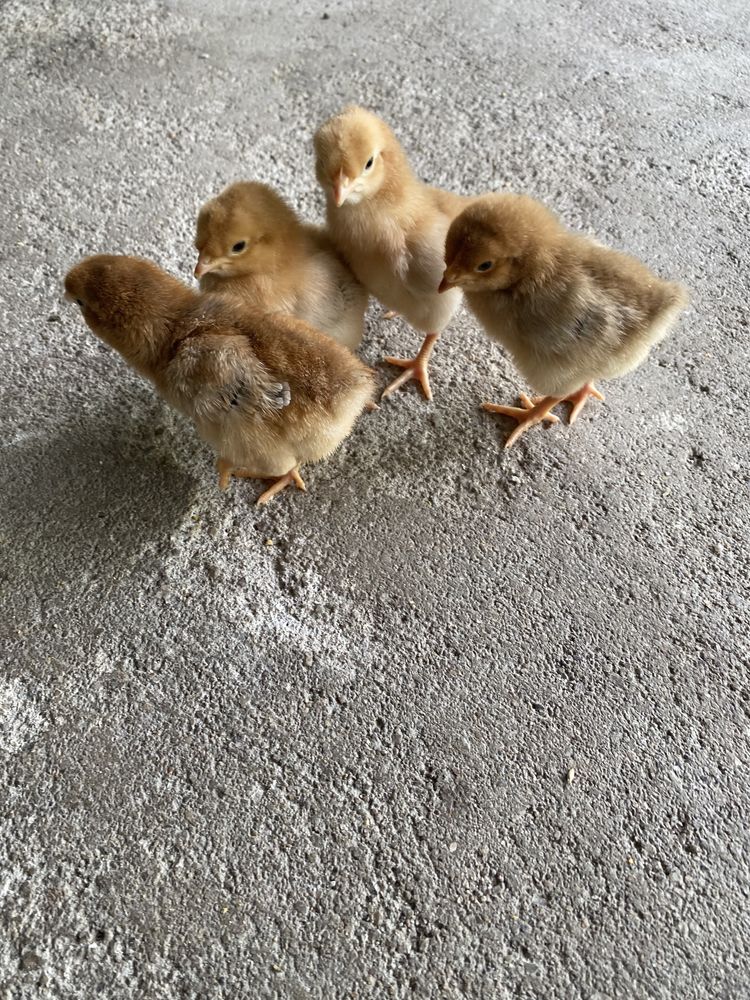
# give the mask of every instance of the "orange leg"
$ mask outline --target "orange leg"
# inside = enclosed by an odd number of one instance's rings
[[[387,387],[383,392],[381,399],[386,398],[408,381],[415,379],[420,383],[423,393],[428,400],[432,400],[432,393],[429,381],[427,366],[439,334],[427,334],[416,357],[412,359],[402,359],[390,356],[383,358],[386,362],[405,369],[405,371],[392,382]]]
[[[218,458],[216,465],[219,478],[218,483],[219,489],[223,491],[228,488],[233,472],[233,466],[229,461],[223,458]]]
[[[306,492],[306,487],[296,467],[284,475],[278,478],[257,500],[256,506],[262,506],[266,504],[277,494],[289,486],[293,484],[301,491]]]
[[[518,421],[518,425],[506,441],[505,448],[510,448],[521,435],[530,427],[542,421],[557,423],[559,418],[549,412],[560,401],[560,397],[547,396],[537,400],[532,400],[525,393],[520,394],[521,407],[514,407],[488,403],[483,403],[482,408],[489,412],[495,412],[510,416]]]
[[[586,383],[582,388],[571,394],[561,399],[561,401],[574,403],[569,418],[569,424],[573,424],[590,396],[600,401],[605,401],[605,396],[591,383]],[[531,401],[534,404],[541,402],[544,397],[533,397]]]
[[[277,478],[260,475],[249,470],[235,467],[226,459],[220,458],[217,462],[217,468],[219,475],[219,489],[226,489],[232,476],[244,478],[253,478],[265,480],[273,479],[273,484],[257,499],[256,506],[265,505],[278,493],[288,486],[293,484],[302,491],[306,491],[305,484],[296,467],[283,476]]]
[[[569,424],[573,424],[583,408],[588,398],[592,397],[600,401],[604,401],[605,397],[600,391],[596,389],[592,383],[586,383],[582,388],[566,397],[566,401],[573,403],[573,407],[570,414],[569,420]]]
[[[574,423],[589,397],[604,401],[605,396],[590,383],[586,383],[581,389],[564,397],[547,396],[530,398],[525,394],[520,394],[522,407],[511,407],[488,403],[482,404],[485,410],[502,413],[518,420],[518,426],[505,443],[505,448],[509,448],[529,427],[544,420],[556,423],[558,418],[549,411],[560,402],[571,402],[573,406],[569,419],[569,425]]]
[[[561,403],[572,403],[573,407],[568,418],[568,424],[574,424],[578,415],[584,407],[589,396],[604,402],[604,393],[600,392],[592,382],[588,382],[576,392],[571,392],[570,396],[562,396]],[[533,403],[541,403],[545,396],[534,396],[531,401]]]

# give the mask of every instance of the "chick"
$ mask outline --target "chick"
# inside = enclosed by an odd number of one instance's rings
[[[478,198],[450,224],[445,251],[446,267],[440,290],[462,288],[468,305],[488,334],[508,349],[520,371],[541,398],[521,397],[522,408],[483,403],[485,409],[514,417],[519,423],[504,445],[509,448],[528,427],[554,416],[549,412],[557,404],[567,400],[573,404],[569,423],[574,422],[588,398],[605,399],[592,383],[621,375],[643,363],[653,345],[665,336],[688,301],[687,291],[680,285],[660,279],[638,260],[567,230],[549,210],[529,196],[496,194]]]
[[[95,334],[118,351],[133,368],[153,382],[160,394],[175,408],[192,419],[200,436],[214,448],[218,456],[219,486],[225,489],[232,475],[277,480],[258,498],[261,505],[291,483],[304,490],[297,466],[325,458],[348,436],[358,415],[372,397],[375,374],[338,343],[299,320],[241,306],[217,295],[199,295],[149,261],[123,256],[100,255],[82,260],[65,277],[66,296],[79,304],[85,321]]]
[[[235,295],[260,308],[291,314],[325,332],[353,351],[358,348],[363,335],[367,294],[337,252],[331,240],[322,229],[302,223],[288,204],[271,188],[261,183],[239,182],[230,186],[202,207],[198,217],[195,244],[199,257],[194,273],[203,291]]]
[[[427,365],[437,338],[457,310],[461,297],[457,291],[441,297],[436,291],[442,274],[445,237],[451,220],[469,203],[469,199],[425,185],[414,176],[403,149],[389,127],[375,115],[355,105],[323,124],[314,137],[317,177],[326,194],[328,228],[336,244],[360,282],[394,314],[399,314],[426,336],[414,359],[388,357],[384,360],[405,370],[383,391],[384,398],[411,379],[418,380],[427,399],[432,398]]]

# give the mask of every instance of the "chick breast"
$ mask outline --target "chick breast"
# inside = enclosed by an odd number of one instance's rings
[[[368,297],[367,292],[350,270],[334,253],[323,250],[311,255],[309,259],[304,282],[295,311],[296,315],[351,350],[357,350],[360,345],[364,331],[364,318]]]

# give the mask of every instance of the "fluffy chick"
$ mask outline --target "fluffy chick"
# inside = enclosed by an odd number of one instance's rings
[[[573,423],[589,396],[605,399],[592,383],[621,375],[642,364],[652,347],[666,335],[689,298],[683,286],[660,279],[638,260],[566,229],[548,209],[530,197],[511,194],[495,194],[477,199],[452,222],[446,239],[445,271],[440,290],[462,288],[468,305],[488,334],[503,344],[530,385],[543,397],[532,400],[522,394],[520,408],[484,403],[485,409],[514,417],[519,423],[505,444],[509,448],[527,428],[545,419],[555,419],[550,410],[565,399],[573,404],[569,422]]]
[[[153,382],[160,394],[175,408],[192,419],[199,434],[218,454],[219,487],[226,488],[231,475],[277,480],[257,501],[261,505],[290,483],[304,490],[297,466],[325,458],[345,439],[363,408],[373,397],[373,373],[341,345],[297,319],[246,308],[217,295],[200,295],[147,260],[123,256],[98,255],[76,264],[65,277],[66,296],[79,304],[85,321],[96,335],[118,351],[132,367]]]
[[[443,252],[448,225],[470,200],[426,185],[414,176],[405,153],[391,129],[375,115],[357,106],[348,108],[321,126],[314,138],[317,177],[326,194],[328,227],[335,242],[361,283],[388,308],[401,315],[426,336],[415,359],[385,358],[388,362],[403,368],[403,373],[383,391],[383,398],[411,379],[418,380],[427,399],[433,398],[428,377],[428,362],[437,338],[457,310],[461,297],[457,291],[441,297],[436,291],[443,271]]]
[[[198,216],[195,243],[199,258],[194,272],[203,291],[234,295],[259,308],[291,314],[324,331],[348,348],[357,350],[363,335],[367,293],[337,252],[330,238],[322,229],[302,223],[290,206],[269,185],[253,182],[239,182],[230,186],[202,207]]]

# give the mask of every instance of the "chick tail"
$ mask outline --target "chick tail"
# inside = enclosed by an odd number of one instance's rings
[[[670,287],[672,294],[672,301],[671,305],[679,310],[686,308],[690,303],[690,292],[688,288],[678,282],[671,282]]]
[[[414,359],[403,359],[387,356],[383,359],[388,363],[405,369],[403,373],[390,383],[382,393],[381,400],[390,395],[404,384],[413,379],[418,381],[427,400],[432,400],[433,396],[428,375],[428,363],[438,337],[436,333],[426,335],[418,353]]]

